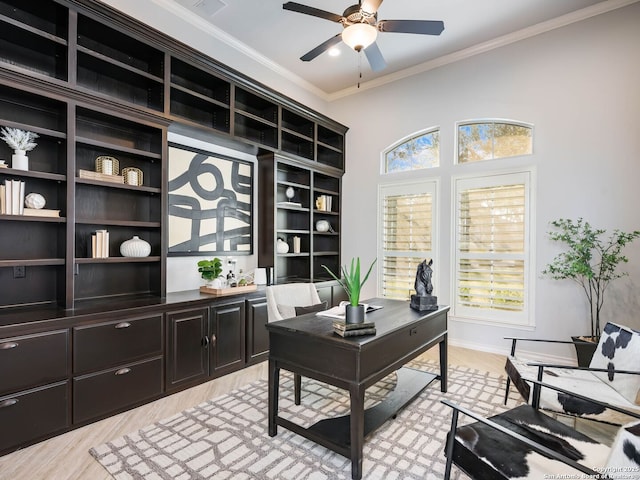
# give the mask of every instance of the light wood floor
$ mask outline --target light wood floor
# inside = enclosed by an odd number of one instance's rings
[[[155,422],[171,416],[185,409],[221,395],[260,378],[267,379],[267,362],[263,363],[223,377],[112,417],[75,430],[2,457],[0,457],[0,480],[60,480],[71,479],[108,480],[112,478],[88,453],[90,448],[137,430]],[[449,364],[471,367],[480,370],[502,374],[505,360],[504,356],[449,346]],[[438,360],[438,349],[435,348],[424,354],[425,358]]]

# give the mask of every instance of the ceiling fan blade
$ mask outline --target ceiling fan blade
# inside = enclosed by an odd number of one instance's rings
[[[341,32],[316,47],[301,57],[299,58],[303,61],[310,61],[312,60],[333,46],[341,42],[342,41],[341,36]]]
[[[364,48],[364,52],[370,65],[372,70],[376,72],[383,70],[387,65],[377,44],[374,42],[365,49]]]
[[[383,1],[384,0],[362,0],[360,6],[361,6],[361,10],[367,13],[371,14],[375,14]]]
[[[419,20],[381,20],[377,25],[378,30],[382,32],[410,33],[415,34],[440,35],[444,29],[444,23],[441,21]]]
[[[321,18],[340,23],[344,18],[340,15],[336,14],[312,7],[304,5],[294,2],[288,2],[283,5],[283,9],[313,16]]]

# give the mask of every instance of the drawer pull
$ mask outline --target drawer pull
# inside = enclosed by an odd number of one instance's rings
[[[19,345],[18,344],[17,342],[7,342],[0,344],[0,350],[3,350],[15,348]]]
[[[127,374],[132,370],[129,368],[124,368],[117,370],[115,373],[115,375],[123,375]]]
[[[18,399],[12,398],[13,399],[2,400],[4,401],[0,402],[0,408],[8,407],[14,405],[18,403]]]
[[[128,322],[122,322],[115,325],[116,330],[117,329],[122,329],[130,327],[132,325]]]

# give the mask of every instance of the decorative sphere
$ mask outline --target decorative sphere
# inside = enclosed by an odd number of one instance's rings
[[[40,209],[44,208],[46,202],[44,197],[38,193],[29,193],[25,198],[25,207],[35,209]]]
[[[286,197],[291,201],[295,195],[295,190],[293,189],[294,188],[290,186],[286,189],[285,193]]]
[[[319,232],[328,232],[330,229],[330,225],[328,221],[324,220],[320,220],[316,222],[316,230]]]

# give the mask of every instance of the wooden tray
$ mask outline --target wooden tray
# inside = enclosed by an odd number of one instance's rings
[[[203,286],[200,287],[200,292],[216,296],[225,296],[232,295],[249,292],[257,290],[257,285],[253,284],[252,285],[224,288],[220,289]]]

